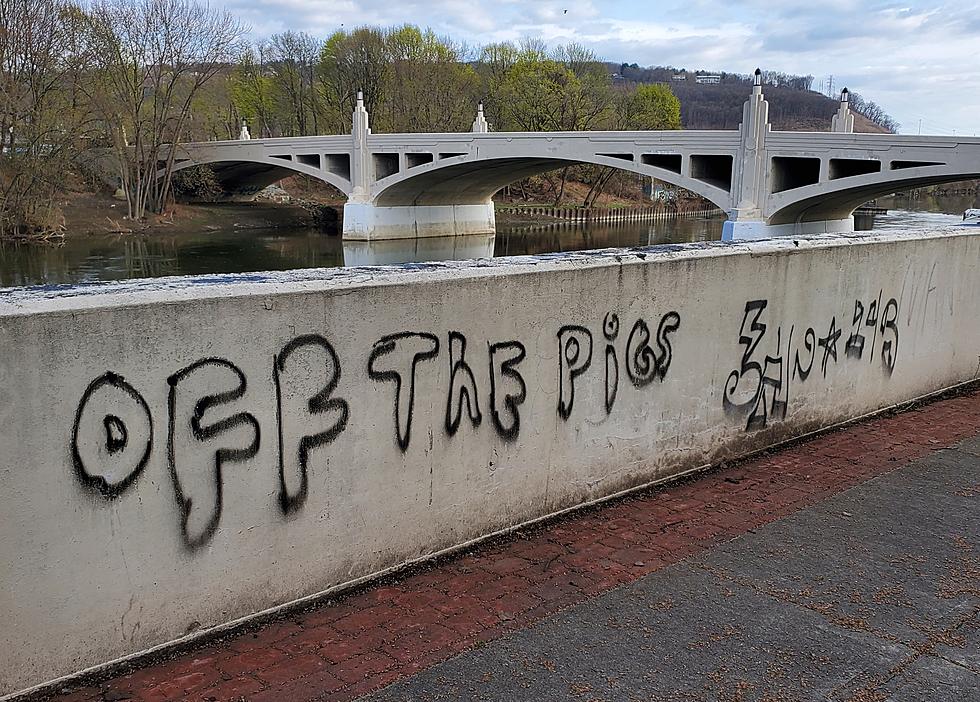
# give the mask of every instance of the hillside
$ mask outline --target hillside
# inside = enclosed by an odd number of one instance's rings
[[[687,129],[736,129],[741,121],[743,105],[746,99],[746,85],[739,83],[732,84],[708,85],[686,83],[670,85],[681,103],[682,126]],[[839,101],[811,91],[805,91],[779,86],[765,86],[765,94],[770,106],[770,120],[775,130],[801,131],[829,131],[832,117],[838,109]],[[862,115],[856,114],[854,131],[888,133],[887,129],[872,122]]]
[[[720,81],[717,85],[697,83],[697,77],[706,73],[664,67],[640,68],[633,64],[608,64],[608,66],[616,83],[627,86],[636,84],[661,83],[667,84],[681,102],[681,126],[686,129],[736,129],[741,121],[742,107],[751,88],[751,82],[747,76],[728,73],[716,73]],[[834,114],[840,102],[810,89],[812,76],[795,76],[777,73],[764,73],[765,94],[770,106],[770,119],[774,129],[793,131],[828,131]],[[856,95],[852,99],[852,107],[855,111],[855,131],[867,133],[888,133],[891,120],[878,106]],[[866,106],[868,113],[876,116],[880,125],[857,111]]]

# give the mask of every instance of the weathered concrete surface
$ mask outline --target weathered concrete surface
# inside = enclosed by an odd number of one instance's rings
[[[0,307],[2,531],[4,611],[2,693],[11,692],[345,584],[474,538],[975,378],[980,372],[980,329],[975,311],[980,295],[980,236],[950,232],[926,235],[858,236],[734,245],[670,246],[488,262],[279,275],[219,276],[5,294]]]
[[[575,699],[740,701],[793,700],[943,702],[980,699],[980,584],[977,503],[980,480],[980,436],[962,445],[936,454],[713,549],[698,558],[664,570],[565,611],[530,628],[426,670],[365,699],[375,702],[458,700],[562,700]]]
[[[495,212],[493,202],[489,201],[481,204],[382,207],[369,204],[347,202],[344,207],[344,240],[365,241],[477,235],[489,235],[495,233]]]
[[[483,235],[422,238],[407,241],[403,239],[385,240],[343,240],[344,265],[348,267],[359,266],[397,265],[407,262],[453,261],[486,258],[492,258],[494,254],[495,234],[481,234]]]
[[[850,233],[854,232],[854,219],[852,215],[844,219],[769,225],[758,221],[746,220],[734,221],[730,219],[723,222],[721,241],[740,241],[759,240],[779,236]]]
[[[435,564],[176,654],[161,656],[102,679],[89,679],[60,690],[55,702],[104,702],[115,699],[149,702],[180,699],[249,702],[349,702],[479,646],[495,647],[498,640],[609,591],[695,559],[707,560],[715,547],[746,535],[760,551],[746,548],[762,582],[798,573],[783,551],[767,558],[783,529],[776,528],[777,539],[753,539],[754,530],[819,505],[838,494],[951,447],[980,456],[980,383],[910,410],[864,420],[681,482],[654,489],[543,525]],[[871,623],[918,624],[935,615],[937,598],[903,599],[892,588],[857,601],[846,585],[812,606],[802,599],[789,601],[810,608],[838,625],[845,615],[866,616],[857,606],[880,614]],[[917,536],[905,534],[915,551],[927,551],[926,556],[902,559],[888,572],[914,579],[912,590],[924,593],[917,562],[934,564],[932,544],[939,542],[938,555],[949,552],[949,535],[966,560],[975,556],[977,528],[961,533],[959,517]],[[687,623],[672,598],[653,602],[651,617],[671,610],[665,634],[651,628],[648,645],[699,626],[706,616],[714,620],[734,591],[725,590],[720,603],[704,600]],[[772,632],[763,632],[753,647],[738,637],[709,636],[706,643],[747,670],[757,670],[772,659]],[[822,564],[838,564],[841,534],[820,521],[798,551],[816,551]],[[439,679],[430,687],[411,682],[405,686],[445,695],[454,683],[498,700],[509,683],[490,673],[471,686],[466,679]],[[928,500],[901,490],[869,495],[874,507],[868,515],[900,513],[910,498],[918,509],[928,509],[936,499],[935,490],[927,489]],[[892,550],[877,539],[858,544],[859,568],[836,574],[860,585]],[[956,568],[958,594],[940,590],[939,607],[968,597],[976,569]],[[976,476],[963,472],[962,481],[949,483],[955,505],[980,497]],[[949,661],[969,652],[970,631],[936,647]],[[747,691],[734,682],[729,694],[708,695],[712,701],[750,698],[759,688]],[[835,675],[837,671],[817,661],[802,679]],[[810,661],[819,649],[805,636],[794,642]],[[553,679],[564,682],[571,674],[552,665]],[[669,671],[662,683],[694,677]],[[773,675],[773,687],[787,687],[787,675]],[[587,681],[575,688],[585,700],[593,685]],[[703,679],[709,690],[720,674],[714,670]],[[932,510],[926,523],[935,524],[943,512]],[[834,610],[843,596],[854,609]],[[677,696],[698,691],[698,680]],[[627,686],[646,671],[631,671]],[[871,692],[855,699],[880,699],[882,695]],[[803,694],[768,699],[809,699]],[[506,651],[513,651],[513,641],[502,643]],[[724,546],[722,560],[734,550]]]

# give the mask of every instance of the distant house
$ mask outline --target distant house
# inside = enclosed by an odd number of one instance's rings
[[[721,76],[717,74],[704,74],[702,75],[697,75],[695,78],[696,82],[700,84],[720,84],[721,80]]]
[[[685,81],[686,79],[686,75],[682,74],[676,74],[672,76],[672,80],[678,82]]]

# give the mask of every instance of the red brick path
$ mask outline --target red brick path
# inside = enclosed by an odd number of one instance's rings
[[[349,700],[586,599],[681,560],[958,441],[980,434],[980,389],[904,413],[865,422],[693,480],[625,500],[473,552],[391,584],[377,586],[313,609],[112,679],[54,698],[63,702],[114,700],[276,701]]]

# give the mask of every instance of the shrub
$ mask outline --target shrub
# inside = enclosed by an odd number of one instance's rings
[[[213,169],[205,164],[200,166],[193,166],[179,170],[173,174],[171,183],[174,192],[185,197],[204,199],[213,199],[222,193],[223,189]]]

